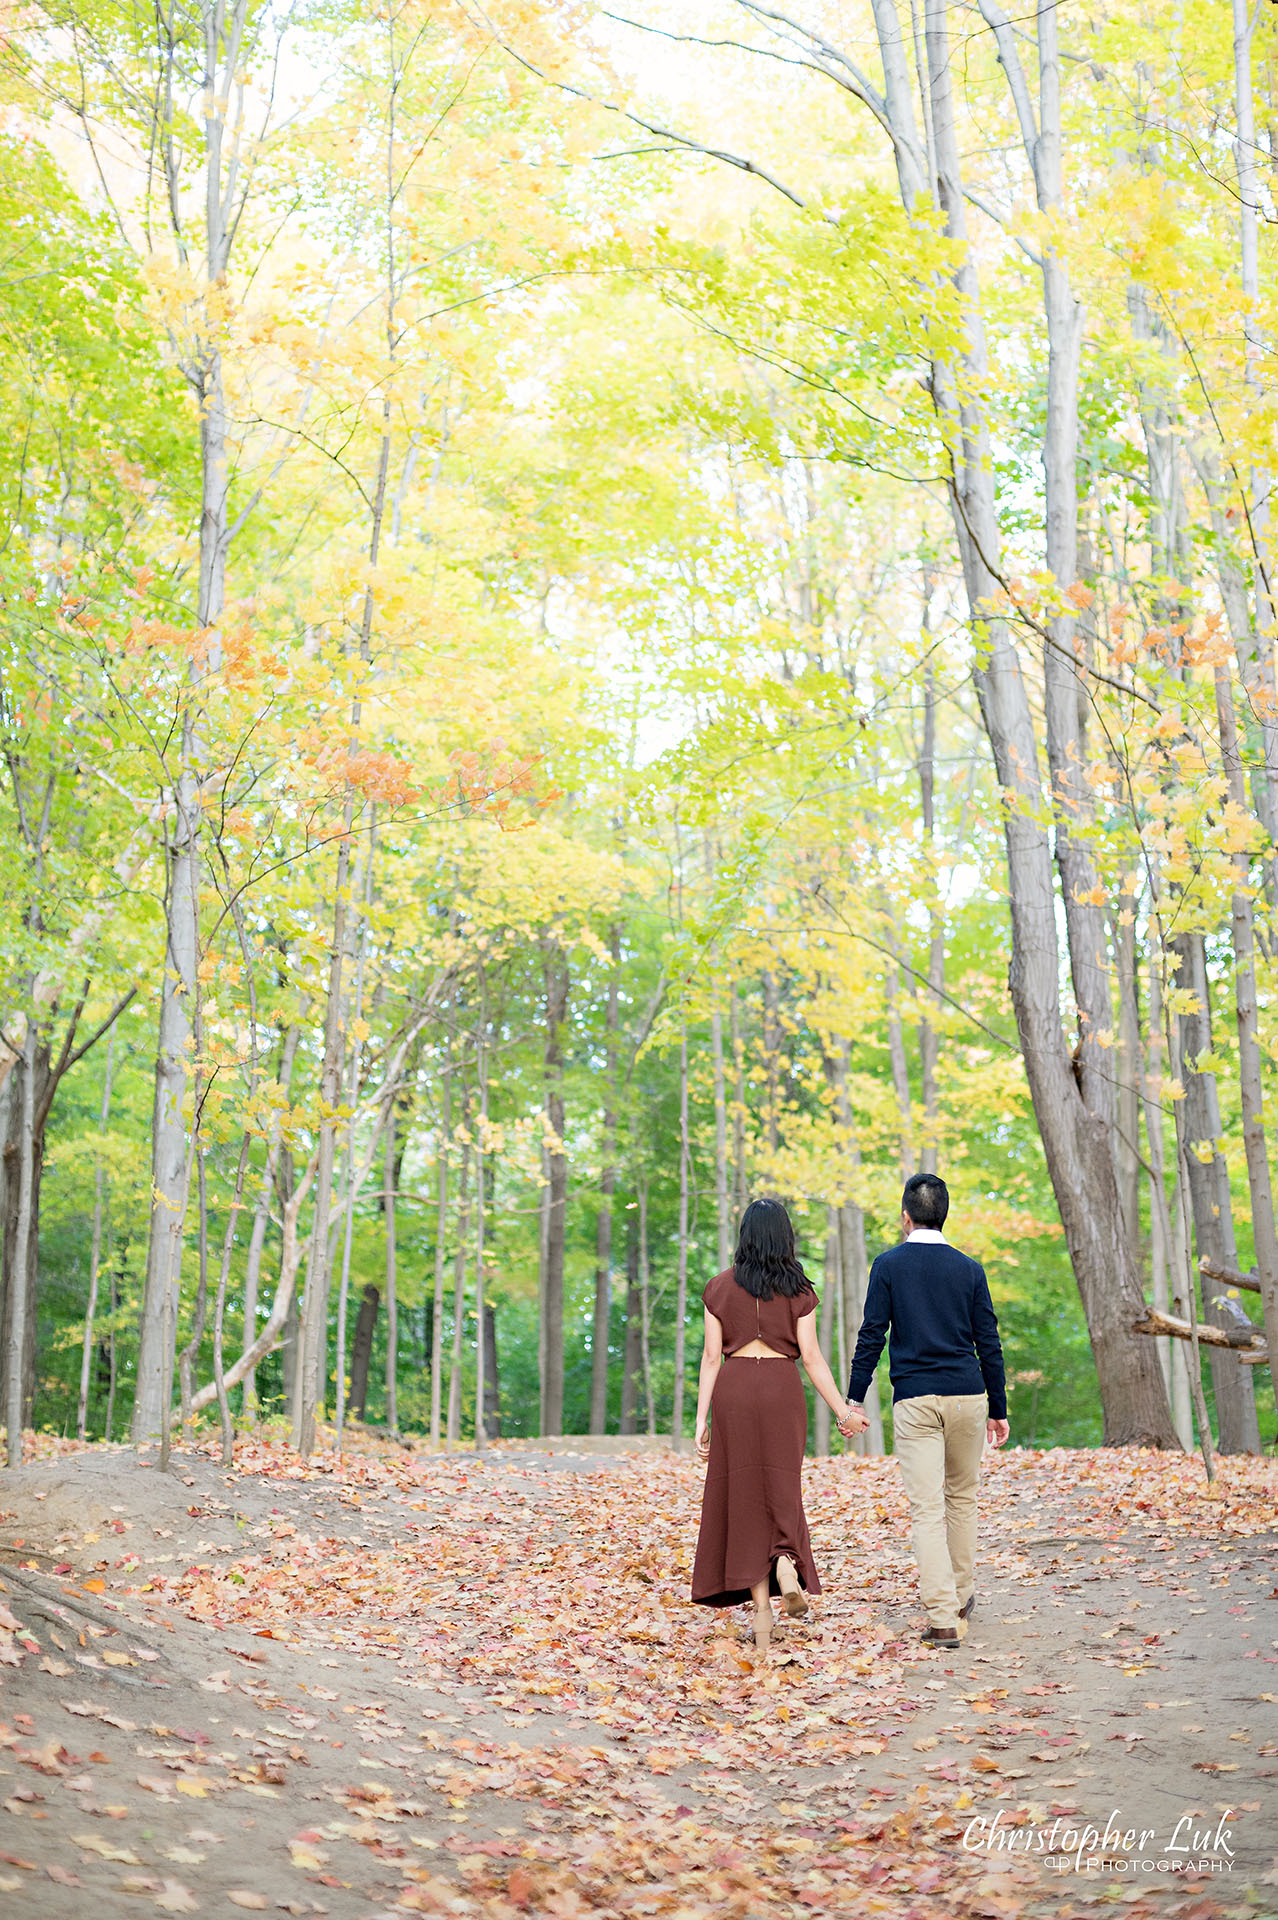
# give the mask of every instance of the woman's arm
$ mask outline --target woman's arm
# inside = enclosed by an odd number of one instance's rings
[[[704,1311],[705,1328],[703,1349],[700,1365],[696,1425],[696,1448],[701,1457],[708,1457],[710,1444],[708,1420],[711,1398],[722,1360],[723,1348],[723,1335],[721,1323],[707,1307]]]
[[[796,1335],[805,1369],[814,1389],[832,1410],[839,1421],[850,1417],[850,1408],[839,1392],[830,1369],[821,1351],[816,1326],[816,1312],[803,1314],[796,1324]]]

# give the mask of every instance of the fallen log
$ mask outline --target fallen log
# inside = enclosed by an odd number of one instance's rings
[[[1222,1330],[1206,1322],[1199,1322],[1196,1331],[1199,1343],[1229,1349],[1257,1364],[1268,1360],[1268,1349],[1257,1328],[1249,1336],[1239,1329]],[[1168,1336],[1189,1341],[1194,1337],[1189,1322],[1148,1307],[1143,1318],[1132,1324],[1135,1331],[1157,1336]]]
[[[1243,1290],[1261,1293],[1261,1282],[1254,1270],[1245,1273],[1235,1268],[1216,1263],[1203,1256],[1199,1261],[1200,1272],[1222,1284]]]

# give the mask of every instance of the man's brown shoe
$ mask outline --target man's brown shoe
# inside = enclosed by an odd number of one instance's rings
[[[924,1644],[957,1648],[964,1636],[965,1628],[939,1628],[928,1625],[921,1637]]]
[[[973,1592],[959,1611],[959,1619],[964,1620],[969,1618],[974,1614],[975,1606],[975,1596]]]

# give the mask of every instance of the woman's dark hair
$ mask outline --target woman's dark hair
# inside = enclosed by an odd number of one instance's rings
[[[733,1270],[735,1281],[756,1299],[769,1300],[776,1295],[792,1297],[815,1291],[797,1258],[794,1231],[786,1208],[775,1198],[759,1198],[748,1205],[741,1220]]]

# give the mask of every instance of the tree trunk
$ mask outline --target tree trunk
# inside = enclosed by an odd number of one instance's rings
[[[18,1140],[15,1191],[13,1254],[6,1294],[4,1409],[8,1467],[20,1468],[23,1456],[23,1432],[27,1411],[25,1390],[26,1357],[34,1315],[34,1288],[27,1283],[33,1237],[36,1140],[36,1068],[40,1045],[39,1032],[33,1016],[28,1016],[22,1051],[21,1091],[18,1106]]]
[[[274,1115],[270,1124],[262,1183],[255,1211],[246,1258],[244,1290],[243,1347],[248,1350],[257,1336],[257,1315],[261,1265],[280,1160],[279,1115]],[[301,1028],[293,1024],[287,1029],[282,1042],[278,1082],[282,1095],[288,1094]],[[245,1420],[256,1421],[258,1402],[255,1369],[251,1368],[244,1373],[242,1410]]]
[[[746,1152],[746,1126],[747,1110],[744,1045],[740,1027],[740,1004],[734,980],[729,989],[730,1037],[733,1061],[734,1095],[732,1118],[733,1148],[733,1185],[737,1224],[749,1200],[749,1191]],[[731,1238],[734,1245],[736,1234],[734,1229]]]
[[[1265,1128],[1263,1061],[1256,982],[1254,909],[1248,855],[1242,850],[1233,856],[1234,886],[1231,901],[1231,923],[1234,960],[1236,1025],[1243,1135],[1251,1208],[1256,1270],[1260,1285],[1266,1336],[1271,1355],[1278,1357],[1278,1230],[1275,1226],[1273,1192]],[[1246,798],[1229,669],[1218,664],[1215,671],[1216,702],[1222,759],[1231,799],[1241,818],[1246,816]],[[1278,1404],[1278,1376],[1270,1370],[1275,1400]]]
[[[1135,898],[1124,893],[1123,904],[1113,923],[1112,934],[1118,993],[1117,1045],[1114,1051],[1116,1115],[1113,1143],[1115,1171],[1123,1222],[1134,1265],[1140,1267],[1141,1249],[1139,1132],[1142,1046],[1136,979],[1135,924]]]
[[[640,1350],[645,1412],[646,1430],[649,1436],[655,1436],[657,1432],[651,1357],[651,1283],[647,1213],[647,1178],[640,1182],[638,1190],[639,1225]]]
[[[920,1083],[923,1112],[918,1168],[921,1173],[938,1172],[940,1115],[938,1086],[939,1034],[931,1010],[941,1011],[945,953],[944,922],[940,909],[936,867],[934,805],[936,692],[933,653],[928,643],[924,664],[924,716],[922,746],[918,765],[923,827],[925,878],[929,899],[928,987],[930,999],[919,1022]],[[930,643],[932,575],[925,566],[923,582],[923,628],[925,641]]]
[[[627,1272],[626,1310],[619,1425],[620,1435],[631,1435],[637,1433],[637,1410],[642,1384],[641,1364],[642,1308],[639,1287],[639,1243],[636,1216],[631,1214],[628,1221],[626,1254]]]
[[[854,1351],[864,1311],[868,1280],[868,1261],[863,1210],[854,1201],[843,1201],[838,1208],[839,1242],[838,1267],[842,1291],[841,1317],[847,1357]],[[833,1092],[835,1116],[842,1138],[850,1177],[854,1181],[860,1174],[861,1154],[848,1082],[848,1045],[845,1040],[823,1050],[824,1070]],[[862,1455],[882,1456],[884,1441],[878,1382],[873,1378],[863,1403],[870,1427],[854,1439],[855,1450]]]
[[[1177,987],[1194,996],[1194,1006],[1182,1006],[1176,1017],[1179,1077],[1185,1090],[1182,1125],[1186,1146],[1185,1171],[1198,1255],[1218,1267],[1238,1266],[1228,1166],[1218,1147],[1224,1133],[1215,1072],[1199,1070],[1199,1062],[1213,1057],[1213,1024],[1204,935],[1193,931],[1173,936],[1168,947],[1178,966]],[[1252,1377],[1226,1356],[1210,1356],[1221,1453],[1255,1453],[1261,1447]],[[1213,1302],[1228,1290],[1218,1281],[1204,1274],[1201,1284],[1206,1313],[1212,1318]]]
[[[717,998],[711,1008],[710,1022],[715,1126],[715,1161],[716,1241],[717,1271],[724,1271],[731,1264],[733,1245],[733,1226],[729,1184],[727,1106],[722,1017]]]
[[[385,1260],[385,1276],[387,1315],[387,1348],[385,1386],[385,1423],[392,1434],[398,1433],[397,1394],[398,1332],[397,1299],[396,1190],[396,1116],[395,1103],[392,1097],[387,1118],[384,1167],[383,1210],[386,1241]]]
[[[762,1042],[766,1071],[766,1104],[765,1121],[767,1146],[770,1154],[776,1155],[780,1143],[781,1067],[780,1057],[781,1047],[780,998],[777,980],[773,971],[769,969],[762,974]]]
[[[826,1207],[827,1224],[825,1244],[824,1283],[821,1292],[818,1333],[822,1351],[828,1357],[832,1349],[839,1275],[839,1228],[837,1207]],[[832,1418],[830,1408],[820,1395],[815,1395],[813,1409],[813,1452],[818,1458],[830,1455]]]
[[[885,980],[885,995],[890,1064],[898,1118],[898,1163],[902,1183],[914,1173],[913,1127],[911,1093],[900,1010],[900,979],[898,966],[893,962],[888,965]]]
[[[589,1431],[593,1434],[605,1434],[607,1421],[608,1368],[611,1325],[613,1199],[616,1182],[616,1092],[620,954],[620,926],[612,924],[609,943],[612,965],[609,977],[605,1019],[605,1101],[602,1119],[600,1202],[596,1223],[596,1260]]]
[[[540,1433],[545,1437],[562,1434],[564,1387],[564,1286],[567,1185],[567,1158],[564,1140],[564,1032],[569,990],[569,972],[566,959],[548,943],[542,952],[545,999],[545,1037],[544,1058],[547,1161],[546,1216],[540,1295],[544,1350],[541,1383]]]
[[[1040,819],[1039,754],[1028,693],[1007,624],[988,610],[998,601],[1000,546],[992,452],[979,398],[989,374],[975,257],[968,243],[957,134],[954,120],[946,0],[927,0],[925,25],[929,96],[937,158],[938,192],[948,234],[960,253],[955,279],[964,313],[963,392],[959,396],[948,366],[935,360],[932,385],[938,406],[958,430],[951,498],[968,599],[979,644],[974,680],[1003,798],[1012,934],[1009,986],[1033,1104],[1092,1343],[1108,1444],[1174,1446],[1176,1438],[1156,1353],[1133,1329],[1144,1302],[1123,1228],[1105,1115],[1105,1091],[1089,1084],[1089,1099],[1074,1072],[1061,1018],[1051,847]],[[888,18],[899,27],[891,0],[875,0],[883,57],[899,64],[899,49],[886,46]],[[1081,979],[1092,965],[1087,952],[1073,957]]]
[[[100,1158],[95,1165],[94,1183],[95,1193],[91,1233],[88,1297],[86,1307],[77,1416],[77,1437],[82,1442],[86,1437],[89,1395],[90,1364],[99,1287],[99,1270],[102,1244],[105,1180],[104,1170]],[[108,1042],[105,1066],[103,1097],[99,1120],[99,1135],[105,1134],[109,1117],[115,1036],[113,1032]]]
[[[500,1387],[496,1307],[491,1301],[485,1300],[483,1317],[484,1333],[484,1427],[486,1435],[491,1438],[500,1438],[501,1432]]]
[[[441,1434],[442,1388],[444,1343],[444,1303],[447,1253],[446,1248],[448,1205],[448,1156],[451,1119],[452,1051],[452,1034],[450,1025],[442,1074],[441,1111],[437,1142],[437,1172],[430,1406],[430,1440],[433,1447],[439,1446]]]
[[[379,1290],[371,1284],[364,1287],[352,1343],[350,1392],[348,1406],[351,1417],[364,1420],[366,1416],[367,1393],[371,1356],[380,1302]]]
[[[679,1199],[672,1410],[671,1427],[672,1442],[677,1448],[683,1436],[683,1414],[685,1382],[690,1166],[688,1063],[687,1029],[685,1023],[681,1028],[679,1066]]]
[[[462,1371],[464,1352],[465,1314],[465,1290],[470,1222],[469,1176],[471,1153],[469,1145],[463,1142],[458,1190],[457,1241],[454,1263],[453,1323],[445,1437],[448,1450],[454,1448],[459,1440],[462,1405]],[[463,1125],[467,1118],[463,1109]]]

